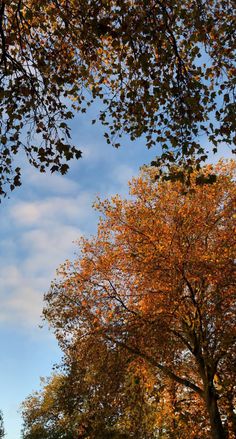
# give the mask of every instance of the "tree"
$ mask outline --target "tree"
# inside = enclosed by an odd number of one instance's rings
[[[220,162],[216,167],[206,166],[203,173],[206,179],[210,172],[217,173],[217,181],[211,185],[198,185],[199,171],[192,173],[190,187],[180,182],[155,182],[156,168],[145,169],[141,176],[133,180],[130,185],[131,199],[124,200],[117,196],[96,205],[103,215],[99,223],[97,235],[91,239],[82,239],[80,257],[72,263],[68,261],[59,270],[60,277],[54,282],[50,291],[46,296],[45,316],[53,327],[63,349],[67,352],[91,334],[102,339],[113,350],[120,348],[154,367],[157,373],[170,380],[177,386],[173,394],[178,396],[174,407],[185,407],[183,414],[201,409],[205,436],[215,439],[234,438],[235,416],[233,409],[235,398],[234,352],[235,338],[233,332],[235,312],[235,204],[236,188],[234,177],[235,164]],[[200,437],[191,427],[192,437]],[[198,419],[196,415],[194,428],[198,429]]]
[[[125,433],[124,428],[117,426],[117,421],[122,415],[122,404],[117,404],[122,393],[121,389],[123,385],[120,379],[124,371],[124,363],[127,363],[127,358],[123,358],[123,362],[119,362],[119,369],[113,365],[117,363],[118,352],[109,352],[103,342],[97,339],[94,343],[94,336],[81,344],[80,349],[77,356],[78,346],[73,348],[73,357],[70,362],[65,361],[63,374],[57,374],[42,382],[42,390],[31,395],[23,402],[22,411],[24,422],[23,439],[52,439],[56,438],[75,439],[129,439],[129,435]],[[99,357],[95,358],[95,352],[100,349]]]
[[[3,415],[1,410],[0,413],[0,438],[4,438],[5,434],[3,419]]]
[[[22,148],[31,164],[44,173],[47,168],[64,173],[68,170],[67,161],[81,156],[81,152],[70,143],[70,131],[68,122],[76,111],[85,112],[88,105],[100,99],[101,109],[98,117],[108,130],[105,134],[107,141],[117,147],[122,133],[128,134],[132,140],[145,135],[148,148],[157,144],[163,147],[156,164],[181,163],[190,170],[194,159],[199,163],[207,158],[208,151],[199,141],[200,135],[205,135],[215,152],[222,141],[230,146],[234,144],[235,121],[234,116],[234,58],[233,54],[234,4],[232,0],[169,1],[139,0],[92,0],[88,1],[66,0],[35,1],[31,0],[1,0],[0,5],[1,85],[0,128],[1,150],[0,170],[1,178],[0,194],[6,194],[5,185],[10,184],[11,189],[20,184],[20,168],[13,165],[14,157]],[[73,107],[68,108],[70,99]]]
[[[66,425],[67,421],[61,407],[61,403],[59,399],[59,395],[64,383],[64,375],[53,375],[50,380],[42,380],[43,388],[41,392],[35,392],[26,399],[22,405],[22,411],[24,423],[23,427],[22,436],[25,439],[73,439],[74,437],[70,428]]]
[[[42,390],[31,395],[24,401],[22,411],[24,422],[22,437],[26,439],[46,438],[51,439],[57,438],[74,439],[128,439],[135,438],[140,439],[173,438],[178,439],[193,438],[190,428],[194,425],[192,408],[185,411],[185,417],[180,412],[180,392],[177,396],[177,387],[173,388],[166,380],[161,379],[152,366],[142,359],[138,359],[121,349],[112,349],[108,346],[96,335],[76,344],[70,350],[70,357],[64,358],[63,374],[53,375],[50,379],[44,380]],[[200,439],[206,437],[200,415],[197,412],[199,429],[196,436]],[[196,434],[196,425],[193,430]],[[182,392],[181,396],[182,400],[184,396]]]

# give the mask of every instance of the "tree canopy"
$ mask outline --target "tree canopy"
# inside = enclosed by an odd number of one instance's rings
[[[68,356],[64,358],[63,373],[52,376],[49,380],[44,380],[42,389],[32,394],[24,401],[22,411],[24,422],[22,434],[23,439],[54,439],[58,438],[69,439],[164,439],[186,439],[196,437],[206,439],[206,427],[201,404],[197,406],[193,397],[184,403],[185,396],[180,387],[169,380],[160,376],[154,367],[141,358],[137,358],[131,353],[125,352],[122,348],[115,349],[108,345],[96,334],[76,343]],[[199,423],[196,426],[196,417]]]
[[[22,435],[24,439],[74,439],[68,426],[65,427],[66,421],[65,416],[62,416],[61,405],[59,399],[60,393],[63,388],[64,382],[64,377],[61,375],[53,375],[50,380],[42,379],[43,390],[40,392],[36,392],[28,397],[24,402],[22,406],[22,412],[24,421]]]
[[[90,360],[83,365],[78,358],[73,357],[73,365],[68,366],[66,373],[54,375],[48,380],[44,381],[42,391],[31,394],[24,402],[22,408],[24,423],[22,434],[23,439],[54,439],[58,438],[65,439],[83,439],[87,438],[106,439],[130,439],[129,435],[124,433],[117,425],[117,420],[122,417],[123,410],[121,405],[117,406],[117,402],[121,394],[119,377],[123,374],[118,372],[117,368],[113,371],[115,355],[110,352],[105,355],[107,349],[101,351],[99,357],[98,361],[94,361],[94,346],[104,348],[97,340],[92,346],[91,342],[86,344],[88,350],[87,353],[81,348],[81,359],[83,355],[93,354]],[[104,367],[105,358],[107,361],[106,367]],[[114,380],[114,373],[116,373],[116,380]]]
[[[161,401],[160,381],[165,382],[164,406],[173,414],[169,435],[163,437],[210,437],[214,439],[233,438],[235,431],[235,414],[233,408],[235,400],[234,350],[235,346],[234,324],[235,316],[235,203],[236,197],[235,164],[219,162],[215,167],[208,165],[203,170],[205,177],[214,171],[218,179],[211,185],[197,185],[198,171],[192,173],[190,186],[182,182],[156,182],[156,168],[146,168],[138,178],[133,179],[130,185],[131,198],[125,200],[117,195],[110,200],[98,201],[96,205],[102,215],[96,235],[90,239],[82,239],[80,243],[80,256],[73,262],[68,261],[59,269],[59,276],[46,296],[45,316],[54,330],[70,364],[79,359],[80,368],[98,370],[104,350],[111,353],[122,352],[124,358],[131,362],[136,359],[138,373],[151,367],[156,394]],[[86,357],[90,340],[94,354]],[[98,380],[98,389],[106,383],[106,379]],[[187,428],[186,434],[183,427],[179,436],[178,429],[182,424]],[[124,370],[119,366],[113,370]]]
[[[235,141],[234,94],[235,83],[234,46],[234,2],[230,0],[169,1],[139,0],[54,0],[37,2],[33,0],[1,0],[0,5],[0,72],[1,76],[0,97],[0,142],[0,194],[6,194],[6,184],[12,189],[20,184],[20,167],[14,168],[14,156],[23,150],[31,163],[43,173],[48,168],[52,171],[67,172],[68,161],[81,156],[80,150],[71,144],[69,122],[76,112],[85,112],[88,105],[99,100],[100,107],[98,118],[106,128],[105,136],[108,142],[118,147],[121,134],[128,134],[132,140],[145,135],[147,146],[161,145],[157,164],[181,163],[191,171],[192,161],[200,163],[206,159],[210,150],[216,151],[222,142],[232,148]]]

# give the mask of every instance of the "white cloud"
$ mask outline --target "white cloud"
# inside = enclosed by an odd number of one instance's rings
[[[35,172],[34,168],[28,167],[26,174],[27,182],[35,187],[40,187],[41,190],[46,190],[46,192],[50,191],[50,193],[55,194],[59,194],[61,195],[68,194],[72,195],[78,193],[79,187],[78,183],[75,182],[69,178],[65,176],[61,176],[60,174],[51,174],[50,172],[46,173]]]
[[[125,164],[121,164],[121,165],[116,166],[113,171],[113,173],[114,181],[118,184],[122,186],[122,189],[126,189],[124,190],[127,191],[128,185],[127,186],[128,181],[130,181],[135,174],[135,170],[132,167]]]
[[[39,323],[43,302],[43,294],[47,291],[59,265],[67,258],[72,259],[77,246],[73,243],[82,235],[81,226],[84,227],[83,234],[90,227],[94,220],[91,206],[93,197],[89,192],[76,189],[74,183],[67,181],[64,187],[65,191],[69,191],[73,188],[75,196],[61,194],[60,196],[54,194],[50,195],[51,186],[46,199],[42,197],[29,202],[25,200],[27,194],[23,194],[24,199],[18,199],[5,210],[6,216],[3,224],[8,235],[2,235],[1,245],[2,255],[0,259],[0,295],[1,299],[0,322],[7,324],[14,324],[31,328]]]
[[[47,197],[47,199],[34,201],[33,202],[21,201],[15,203],[11,208],[9,213],[11,218],[19,225],[24,226],[33,226],[45,224],[49,221],[63,222],[68,221],[73,222],[85,217],[90,209],[91,201],[91,194],[83,192],[76,197]]]
[[[4,320],[13,321],[18,325],[19,324],[25,326],[38,325],[41,321],[40,315],[41,315],[43,301],[42,296],[39,291],[37,291],[30,286],[26,285],[21,285],[21,288],[16,289],[14,295],[5,302],[5,307]]]
[[[0,272],[0,277],[2,280],[0,291],[1,302],[0,315],[0,322],[4,323],[9,322],[17,324],[22,323],[27,325],[38,324],[40,321],[40,314],[42,307],[42,296],[39,292],[40,282],[38,283],[36,278],[34,287],[32,287],[32,277],[27,278],[21,270],[22,267],[10,266],[8,267],[3,267]]]
[[[22,234],[21,241],[22,247],[29,253],[24,262],[24,268],[26,272],[37,273],[44,273],[54,275],[55,271],[59,264],[63,262],[67,258],[71,258],[75,249],[75,245],[73,242],[81,236],[81,231],[77,228],[64,225],[52,224],[51,227],[43,229],[36,229],[28,231]]]

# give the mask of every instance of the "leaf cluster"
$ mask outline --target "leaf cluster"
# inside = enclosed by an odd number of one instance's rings
[[[12,190],[20,184],[20,170],[13,165],[16,154],[23,150],[29,161],[43,173],[47,168],[64,174],[68,168],[67,161],[81,156],[81,152],[71,144],[69,122],[75,112],[86,112],[87,106],[99,100],[101,104],[98,119],[106,128],[105,139],[116,147],[120,145],[119,138],[124,134],[128,134],[132,141],[144,135],[148,148],[157,145],[162,146],[156,165],[178,163],[190,170],[195,161],[199,164],[207,158],[209,152],[198,140],[202,137],[207,138],[215,153],[222,141],[234,149],[235,137],[234,98],[235,89],[234,40],[234,2],[230,0],[189,1],[119,0],[106,1],[102,0],[53,0],[36,2],[32,0],[0,1],[0,73],[1,77],[0,96],[0,134],[1,148],[0,155],[1,195],[5,194],[5,185],[9,183]]]

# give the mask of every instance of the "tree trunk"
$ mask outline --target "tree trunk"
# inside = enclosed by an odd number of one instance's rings
[[[217,400],[217,396],[215,391],[213,385],[208,385],[208,387],[205,393],[205,398],[207,410],[208,411],[211,428],[211,433],[212,439],[226,439],[227,437],[225,429],[223,427],[218,407]]]

